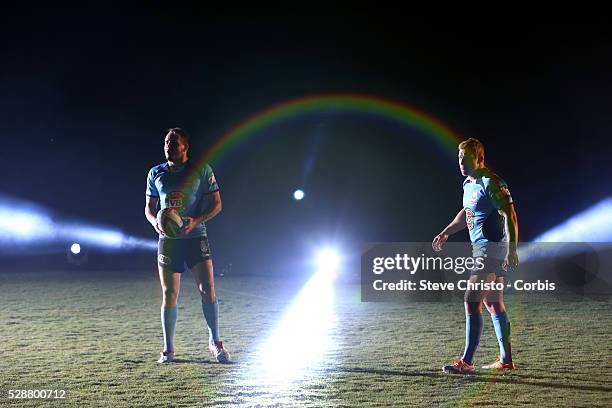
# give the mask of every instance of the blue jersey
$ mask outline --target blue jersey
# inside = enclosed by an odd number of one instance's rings
[[[466,220],[471,242],[476,245],[486,245],[487,242],[508,241],[503,224],[503,217],[499,214],[497,210],[513,202],[506,183],[500,177],[493,173],[489,169],[483,168],[479,173],[474,182],[467,178],[463,182],[463,205],[466,215]]]
[[[168,208],[175,208],[183,216],[195,217],[201,215],[206,208],[205,195],[216,192],[219,188],[211,167],[207,164],[200,168],[196,168],[190,161],[181,167],[171,168],[166,161],[150,169],[147,179],[146,194],[152,197],[159,197],[161,209]],[[180,235],[175,239],[182,239],[206,236],[206,229],[204,221],[187,235]]]

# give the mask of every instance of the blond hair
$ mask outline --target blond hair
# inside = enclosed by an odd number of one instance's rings
[[[475,158],[479,161],[482,159],[484,162],[484,147],[482,143],[477,139],[473,138],[469,138],[459,143],[458,148],[460,150],[467,151],[474,155]]]

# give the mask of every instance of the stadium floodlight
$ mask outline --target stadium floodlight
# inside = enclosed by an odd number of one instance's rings
[[[73,238],[91,245],[110,248],[120,248],[124,240],[124,235],[118,231],[114,231],[110,229],[77,224],[65,224],[62,229],[62,234],[68,237]]]
[[[305,196],[304,190],[298,189],[294,191],[293,196],[294,200],[298,201],[302,200]]]
[[[75,255],[78,255],[81,251],[81,247],[79,243],[73,243],[70,247],[70,252]]]

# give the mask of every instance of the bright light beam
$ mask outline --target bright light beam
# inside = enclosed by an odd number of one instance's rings
[[[324,249],[319,251],[316,256],[316,259],[319,271],[325,271],[335,273],[339,267],[340,261],[340,257],[337,252],[333,249],[329,248]]]
[[[110,248],[120,248],[125,237],[121,232],[103,228],[76,224],[75,222],[71,224],[63,224],[60,230],[60,235],[68,238],[72,238],[86,243],[91,246],[91,245]]]
[[[257,404],[271,403],[270,398],[277,398],[284,392],[289,392],[296,382],[308,380],[310,375],[319,370],[334,351],[336,345],[332,335],[336,325],[336,317],[334,303],[334,283],[340,258],[334,251],[328,250],[320,252],[317,258],[319,265],[317,272],[305,285],[286,311],[276,328],[268,338],[263,341],[250,365],[251,369],[247,371],[244,385],[256,387],[258,391]]]
[[[24,242],[34,241],[40,239],[48,239],[54,237],[53,223],[47,215],[43,214],[29,213],[31,212],[20,210],[16,210],[7,206],[0,206],[0,242],[9,242],[13,241]]]
[[[557,226],[549,230],[535,239],[534,242],[608,242],[612,241],[612,196],[579,213]]]
[[[69,223],[53,220],[49,211],[37,205],[22,200],[18,200],[4,195],[0,195],[0,242],[4,247],[8,247],[12,244],[31,244],[43,242],[63,241],[70,240],[87,243],[89,247],[96,247],[114,249],[132,249],[136,248],[157,249],[157,241],[129,236],[117,230],[73,222]]]
[[[573,247],[578,252],[584,247],[567,245],[560,247],[557,245],[544,245],[535,243],[576,243],[580,242],[593,243],[608,243],[612,242],[612,197],[610,197],[577,214],[555,227],[547,231],[534,239],[534,243],[530,243],[523,246],[519,251],[519,258],[523,261],[530,261],[545,257],[552,257],[560,255],[560,250],[565,255],[570,255]]]

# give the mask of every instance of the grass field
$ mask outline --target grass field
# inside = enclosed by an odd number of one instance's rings
[[[481,374],[465,377],[443,375],[440,366],[459,356],[463,348],[464,320],[461,302],[396,304],[382,303],[361,303],[358,285],[338,284],[336,291],[335,319],[329,333],[315,325],[304,331],[318,345],[321,335],[332,341],[330,347],[319,350],[322,361],[284,384],[266,384],[265,378],[250,379],[258,373],[257,361],[253,359],[254,350],[263,345],[300,286],[299,282],[251,277],[224,277],[217,280],[221,312],[220,331],[235,362],[229,365],[216,364],[210,359],[198,295],[189,274],[185,274],[181,293],[176,343],[178,363],[159,367],[156,363],[162,342],[159,315],[160,290],[154,274],[131,275],[114,272],[103,275],[43,274],[33,271],[26,274],[0,274],[0,312],[2,357],[0,361],[1,406],[92,406],[96,407],[219,406],[454,406],[612,407],[612,304],[608,301],[561,302],[550,297],[528,302],[511,295],[507,300],[512,321],[513,346],[519,369],[506,375]],[[67,389],[66,401],[6,400],[7,389]],[[497,354],[497,343],[488,317],[476,359],[478,364],[492,361]]]

